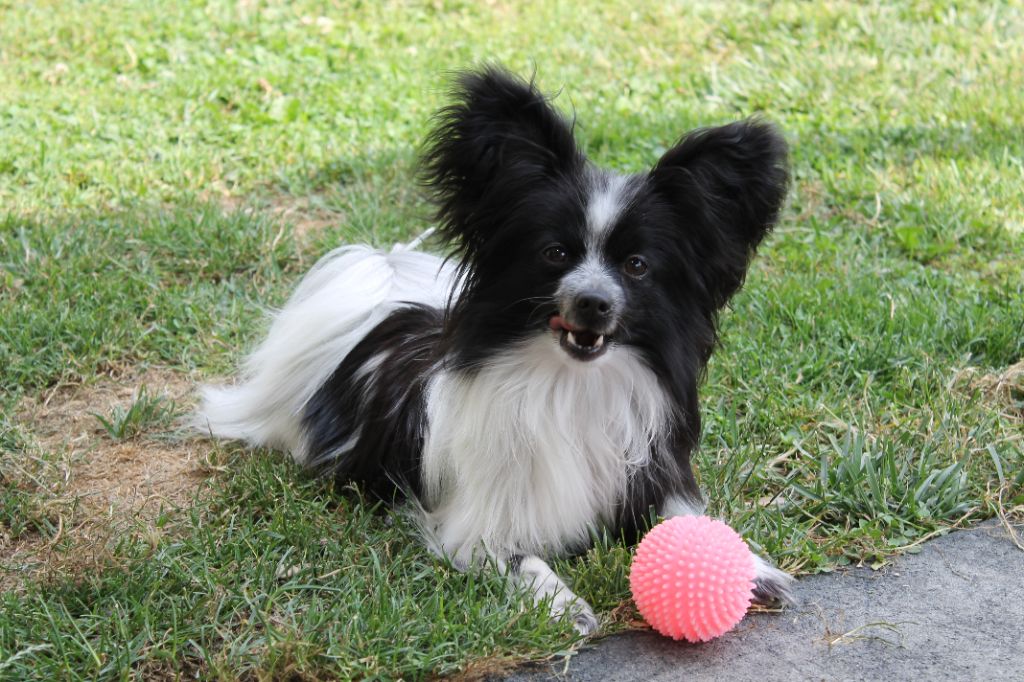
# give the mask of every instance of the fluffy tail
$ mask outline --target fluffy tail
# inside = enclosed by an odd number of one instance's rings
[[[406,301],[442,307],[455,283],[454,270],[438,257],[399,246],[388,253],[361,246],[342,247],[324,256],[304,278],[284,308],[274,316],[267,338],[245,361],[239,382],[231,386],[204,386],[201,403],[192,420],[193,427],[207,434],[290,451],[298,462],[305,462],[301,424],[302,409],[314,393],[326,381],[353,347],[392,311]]]

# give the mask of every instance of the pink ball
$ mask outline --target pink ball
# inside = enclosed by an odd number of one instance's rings
[[[748,546],[737,533],[723,522],[706,517],[683,516],[669,519],[652,528],[639,544],[630,571],[630,584],[634,600],[641,615],[659,633],[677,640],[684,638],[691,642],[708,641],[732,629],[745,615],[753,596],[755,569],[753,556]]]

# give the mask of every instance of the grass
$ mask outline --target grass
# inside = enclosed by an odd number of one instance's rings
[[[59,453],[43,453],[30,445],[29,436],[22,427],[12,424],[5,416],[0,422],[0,452],[3,456],[0,460],[0,539],[6,542],[16,541],[24,536],[35,536],[47,538],[54,536],[60,524],[59,510],[53,506],[63,506],[60,494],[64,486],[62,473],[66,467]]]
[[[174,402],[161,395],[151,395],[143,383],[139,388],[128,407],[115,407],[108,416],[92,413],[93,417],[98,421],[110,438],[120,441],[132,438],[156,426],[168,426],[174,421],[176,410]]]
[[[723,322],[723,345],[712,361],[704,391],[705,431],[697,469],[714,509],[788,569],[808,574],[852,563],[880,564],[937,532],[1024,503],[1024,374],[1011,370],[1024,357],[1024,105],[1024,8],[1017,2],[938,3],[541,3],[528,11],[513,3],[433,2],[19,2],[0,0],[0,536],[6,549],[42,545],[69,557],[77,552],[66,493],[79,456],[97,456],[106,440],[132,436],[141,446],[169,437],[153,395],[103,416],[84,453],[69,439],[56,444],[23,406],[159,366],[191,375],[223,376],[259,334],[261,317],[325,249],[342,242],[405,240],[425,227],[428,210],[411,181],[416,148],[443,96],[446,71],[491,58],[530,74],[578,116],[580,141],[594,160],[623,170],[644,169],[681,131],[759,112],[783,126],[793,148],[794,187],[787,211]],[[207,476],[184,509],[134,521],[91,569],[22,578],[18,554],[3,550],[6,592],[0,598],[0,678],[255,677],[416,678],[493,669],[508,662],[552,656],[576,646],[570,629],[527,607],[488,574],[459,575],[422,551],[402,519],[369,507],[356,492],[307,478],[278,455],[203,444]],[[559,568],[615,629],[628,621],[628,549],[605,540],[585,558],[560,561]]]
[[[3,612],[24,608],[5,638],[31,633],[49,647],[20,662],[42,677],[76,674],[85,678],[119,677],[131,671],[144,677],[175,673],[234,679],[241,676],[285,677],[296,671],[328,673],[339,677],[416,676],[420,671],[451,672],[466,658],[561,648],[567,639],[566,627],[550,623],[540,611],[526,608],[489,575],[462,575],[426,556],[409,538],[412,531],[400,523],[387,527],[373,509],[353,494],[341,494],[273,461],[247,459],[236,462],[214,502],[194,509],[178,522],[186,528],[155,546],[125,538],[116,549],[117,559],[130,569],[62,583],[42,593],[4,596]],[[5,651],[21,650],[8,638]]]

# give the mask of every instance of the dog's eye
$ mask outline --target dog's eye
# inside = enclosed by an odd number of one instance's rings
[[[564,264],[568,259],[568,252],[561,244],[552,244],[544,249],[543,254],[544,258],[550,263],[555,264]]]
[[[627,258],[623,266],[624,272],[628,275],[635,278],[639,278],[646,274],[648,270],[648,265],[645,259],[638,255],[634,255]]]

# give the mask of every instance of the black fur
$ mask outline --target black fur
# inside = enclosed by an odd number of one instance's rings
[[[543,206],[542,198],[535,196],[538,191],[557,194],[573,188],[585,161],[577,149],[571,127],[536,88],[494,66],[486,66],[479,71],[462,73],[451,93],[454,103],[438,112],[423,155],[423,179],[435,199],[441,228],[448,240],[462,253],[464,263],[478,261],[495,238],[510,230],[515,231],[532,215],[531,210]]]
[[[699,278],[691,283],[707,309],[721,308],[742,285],[751,256],[776,221],[788,188],[787,145],[773,126],[752,119],[719,127],[695,131],[686,136],[661,158],[649,175],[655,194],[667,203],[668,219],[682,229],[685,263],[692,265]]]
[[[435,201],[440,229],[459,257],[464,281],[463,294],[449,307],[446,344],[456,366],[471,367],[485,363],[488,357],[544,327],[553,308],[550,297],[561,271],[547,266],[535,256],[556,237],[572,245],[582,246],[582,174],[584,160],[573,139],[571,127],[534,87],[492,66],[478,72],[462,74],[452,94],[456,102],[439,113],[424,154],[422,176]]]
[[[437,362],[436,352],[442,328],[442,312],[426,306],[410,305],[391,314],[356,346],[307,404],[303,416],[303,424],[312,463],[341,480],[363,483],[364,491],[389,500],[397,493],[420,494],[419,462],[426,430],[423,386]],[[367,375],[361,372],[373,358],[386,351],[378,372]],[[331,457],[332,452],[356,436],[356,445],[340,457]]]

